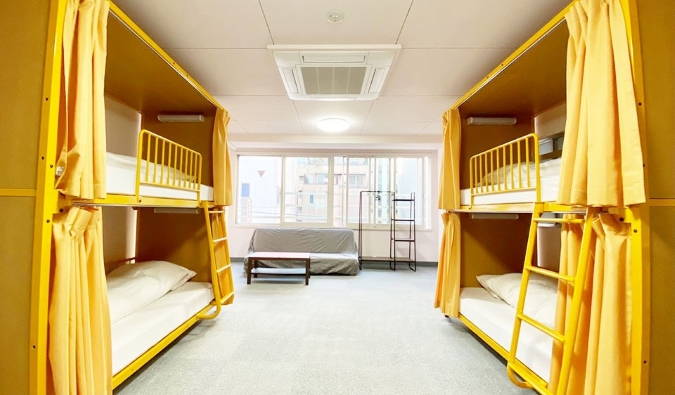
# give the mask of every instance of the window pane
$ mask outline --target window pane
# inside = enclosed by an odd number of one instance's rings
[[[348,194],[347,198],[348,210],[348,223],[353,224],[357,224],[359,220],[359,204],[360,192],[372,189],[371,185],[370,158],[348,158]],[[363,223],[372,223],[372,199],[364,193],[363,200],[363,207],[362,211],[363,219]]]
[[[375,158],[375,172],[376,190],[384,192],[387,191],[392,191],[391,184],[391,158]],[[375,223],[380,224],[389,224],[390,195],[384,194],[381,196],[377,196],[374,202]]]
[[[423,187],[422,166],[422,162],[421,158],[396,158],[396,174],[395,181],[397,197],[404,198],[409,198],[414,192],[415,198],[415,217],[417,223],[421,223],[423,212],[421,203]],[[397,217],[402,218],[412,218],[412,205],[408,203],[397,205]]]
[[[281,179],[281,158],[270,156],[239,156],[238,167],[238,179],[237,224],[276,224],[280,223],[280,201]]]
[[[339,227],[346,226],[345,219],[345,210],[346,204],[345,200],[347,191],[347,186],[345,181],[347,177],[346,157],[335,157],[334,162],[333,177],[334,181],[333,190],[333,226]]]
[[[284,222],[324,223],[328,221],[327,211],[328,205],[328,176],[329,170],[327,157],[286,157],[285,182],[285,195]]]

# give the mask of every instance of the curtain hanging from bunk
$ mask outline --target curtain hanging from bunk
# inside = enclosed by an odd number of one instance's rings
[[[591,255],[583,295],[577,336],[572,359],[572,366],[566,394],[630,394],[631,348],[631,312],[630,245],[630,225],[622,223],[610,214],[600,214],[593,224],[593,237],[591,241]],[[560,273],[574,275],[578,262],[582,234],[581,225],[563,225],[562,233]],[[560,282],[558,296],[558,306],[555,324],[556,330],[563,331],[571,302],[573,288]],[[555,390],[558,386],[559,371],[562,360],[562,345],[556,343],[552,356],[550,388]]]
[[[107,44],[107,22],[109,2],[101,0],[69,0],[66,7],[63,32],[63,50],[61,92],[57,146],[57,175],[56,188],[66,196],[86,199],[105,198],[105,159],[106,145],[104,87]]]
[[[619,0],[581,0],[572,7],[566,17],[570,34],[567,57],[567,114],[558,201],[560,204],[621,207],[645,202],[642,156],[630,55],[624,18]]]
[[[213,144],[214,201],[217,206],[229,206],[233,204],[232,195],[232,189],[231,172],[229,151],[227,143],[227,126],[230,120],[229,115],[226,110],[218,108],[214,125]]]
[[[102,221],[100,210],[72,207],[54,217],[53,228],[54,252],[51,261],[51,286],[49,298],[48,359],[50,378],[50,394],[112,394],[112,383],[110,323],[103,257]],[[85,199],[105,198],[105,156],[106,146],[104,88],[109,2],[102,0],[68,0],[65,6],[62,49],[63,53],[57,141],[57,175],[56,188],[66,196]]]
[[[53,233],[54,247],[54,255],[52,259],[52,283],[49,306],[48,355],[52,379],[51,390],[55,395],[70,394],[112,394],[112,365],[109,309],[103,259],[102,224],[100,209],[84,209],[73,207],[67,211],[54,217]]]
[[[459,164],[461,129],[461,121],[458,109],[450,109],[443,116],[444,131],[443,144],[443,155],[441,161],[441,173],[439,187],[439,209],[446,210],[442,215],[444,228],[440,251],[434,307],[439,308],[446,316],[459,317],[460,272],[460,240],[461,232],[459,215],[447,211],[458,209],[460,205],[459,172]]]

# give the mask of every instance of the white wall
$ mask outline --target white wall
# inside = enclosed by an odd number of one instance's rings
[[[430,229],[416,230],[417,261],[438,262],[441,229],[439,227],[440,215],[437,209],[438,191],[438,157],[437,152],[424,151],[431,154],[430,163],[430,214]],[[236,200],[234,205],[228,208],[228,239],[231,257],[240,258],[247,254],[250,240],[255,227],[251,225],[235,225],[235,214]],[[363,256],[389,256],[389,232],[388,227],[384,230],[365,230],[363,237]],[[232,168],[234,183],[233,188],[236,188],[237,163],[236,158],[237,152],[231,149]],[[399,243],[402,256],[404,243]],[[358,234],[355,228],[355,239],[358,241]],[[407,255],[407,245],[404,253]],[[235,200],[239,197],[235,195]],[[410,154],[411,150],[406,152]]]
[[[136,242],[136,211],[129,207],[103,207],[104,258],[105,262],[113,262],[135,256]],[[141,115],[133,109],[110,98],[106,97],[105,103],[106,109],[106,124],[107,132],[106,143],[108,152],[136,157],[137,143],[137,136],[141,126]]]

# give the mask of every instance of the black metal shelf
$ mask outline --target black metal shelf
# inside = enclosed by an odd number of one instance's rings
[[[359,268],[363,269],[363,261],[388,261],[392,270],[396,270],[396,262],[406,262],[411,270],[416,271],[416,238],[415,217],[416,213],[415,206],[415,196],[412,192],[408,198],[397,197],[395,192],[387,191],[360,191],[359,198],[359,217],[358,230],[359,234],[358,245]],[[390,257],[371,257],[363,256],[364,212],[364,197],[375,196],[375,199],[379,201],[385,198],[389,202],[390,216],[389,214],[390,232]],[[408,252],[407,256],[397,256],[396,243],[404,243],[408,243]],[[403,218],[397,218],[398,210],[409,211]],[[400,223],[399,227],[396,223]]]

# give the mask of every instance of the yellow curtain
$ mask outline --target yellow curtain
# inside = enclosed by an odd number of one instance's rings
[[[67,211],[54,217],[53,231],[54,249],[52,260],[52,286],[49,305],[49,362],[53,380],[49,392],[59,395],[66,394],[112,394],[112,373],[110,323],[106,283],[104,270],[101,214],[100,209],[84,209],[73,207]]]
[[[572,7],[566,17],[570,35],[568,44],[567,65],[567,113],[558,202],[564,204],[619,207],[645,202],[642,156],[629,48],[624,18],[619,0],[581,0]]]
[[[229,206],[233,204],[232,193],[232,186],[230,160],[227,142],[227,128],[230,118],[228,113],[223,109],[218,109],[216,115],[214,126],[213,139],[213,163],[214,185],[214,200],[216,205],[221,206]]]
[[[439,259],[434,307],[439,308],[446,316],[459,317],[460,270],[460,242],[461,232],[459,215],[445,211],[442,215],[444,229]],[[441,161],[439,192],[439,210],[451,210],[459,208],[460,204],[459,173],[459,162],[461,131],[461,121],[458,109],[450,109],[443,116],[444,131],[443,146],[443,155]]]
[[[630,259],[630,225],[618,221],[610,214],[603,213],[594,221],[590,263],[582,297],[582,306],[572,361],[572,366],[566,394],[630,394],[631,348],[631,316]],[[579,225],[564,225],[562,232],[561,257],[560,267],[561,273],[575,275],[578,261],[582,233]],[[564,330],[571,302],[573,288],[559,285],[558,306],[555,325],[557,330]],[[559,370],[562,358],[562,345],[555,344],[551,369],[550,389],[557,389],[559,382]]]
[[[106,144],[104,92],[105,69],[107,45],[107,19],[109,7],[108,0],[69,0],[66,7],[63,34],[63,51],[59,130],[57,141],[57,176],[56,188],[67,196],[89,199],[98,198],[105,198],[105,158]]]

